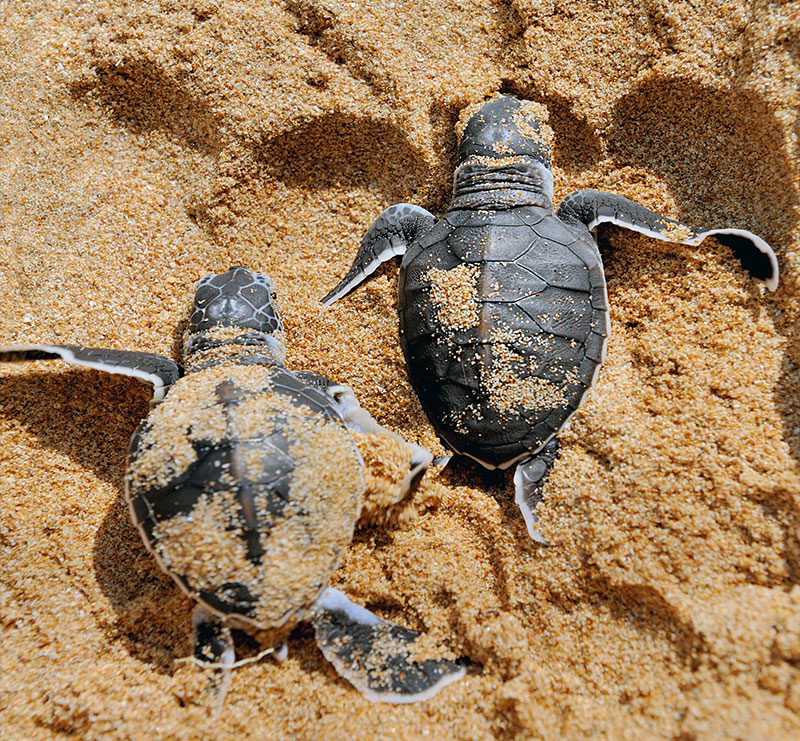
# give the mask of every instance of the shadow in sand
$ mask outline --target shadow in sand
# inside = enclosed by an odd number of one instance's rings
[[[182,361],[185,344],[185,338],[189,325],[189,316],[183,316],[176,325],[172,333],[171,338],[172,342],[170,350],[170,357],[176,359],[177,364],[182,365]]]
[[[778,252],[789,247],[791,237],[779,227],[797,207],[797,197],[793,189],[791,161],[785,149],[782,128],[762,99],[750,93],[715,90],[686,79],[657,79],[644,83],[618,101],[614,109],[612,123],[608,130],[608,148],[619,166],[632,165],[652,171],[667,182],[679,205],[688,214],[703,213],[704,206],[724,207],[731,221],[744,228],[760,231]],[[732,224],[701,224],[710,227]]]
[[[310,622],[301,622],[291,632],[288,640],[289,650],[300,663],[301,667],[309,676],[321,671],[326,672],[331,681],[341,680],[346,687],[352,687],[348,682],[340,677],[333,667],[324,657],[317,644],[314,629]]]
[[[95,572],[99,584],[114,609],[117,619],[111,628],[115,638],[122,640],[131,655],[148,664],[160,673],[171,674],[175,668],[174,659],[192,655],[191,618],[194,602],[184,595],[175,582],[161,571],[152,555],[146,550],[139,534],[132,522],[127,504],[121,494],[113,503],[97,532],[94,551]]]
[[[112,119],[134,134],[142,134],[152,130],[161,131],[178,144],[206,155],[216,156],[223,146],[219,128],[219,120],[207,102],[194,94],[176,78],[167,74],[148,59],[126,59],[120,64],[98,63],[95,78],[90,82],[83,81],[73,86],[72,93],[77,97],[92,96],[108,111]],[[150,91],[159,91],[156,96]]]
[[[456,165],[458,141],[455,130],[462,106],[454,102],[446,103],[437,102],[429,107],[428,116],[432,133],[430,145],[436,156],[430,166],[427,185],[428,201],[425,207],[436,215],[441,215],[447,210],[452,196],[454,170]]]
[[[429,175],[429,166],[422,157],[408,142],[398,126],[382,121],[375,121],[346,114],[330,113],[301,124],[264,142],[257,151],[261,165],[273,178],[293,187],[313,191],[357,185],[379,191],[387,202],[414,201],[417,193],[425,188]]]
[[[0,376],[0,400],[4,415],[22,424],[33,433],[44,446],[68,456],[82,467],[92,469],[98,477],[121,488],[129,439],[139,421],[146,416],[151,393],[149,387],[134,379],[87,369],[59,371],[56,365],[43,371],[41,360],[31,374]]]
[[[609,612],[615,619],[635,627],[637,632],[650,634],[655,639],[668,643],[682,662],[693,671],[697,670],[702,656],[709,651],[702,634],[698,633],[691,624],[681,617],[675,607],[667,601],[657,589],[647,584],[614,584],[606,577],[600,574],[589,564],[585,562],[585,570],[584,589],[589,593],[594,593],[601,602],[605,604]]]
[[[448,487],[455,488],[459,486],[477,486],[497,501],[502,511],[502,523],[509,533],[514,533],[520,548],[537,547],[529,538],[520,510],[514,500],[513,475],[513,468],[504,471],[499,469],[491,470],[485,468],[472,459],[455,454],[440,476]],[[504,566],[514,559],[508,551],[508,546],[498,541],[491,535],[492,526],[483,526],[481,522],[482,514],[470,502],[465,502],[463,522],[480,542],[488,556],[487,560],[490,565],[494,579],[496,595],[503,609],[511,609],[513,589],[510,582],[513,577]]]
[[[791,249],[792,232],[800,219],[797,194],[793,186],[794,165],[786,147],[783,129],[762,99],[750,92],[714,90],[687,79],[655,79],[649,80],[618,101],[609,133],[609,150],[620,165],[633,165],[655,172],[668,183],[687,222],[699,222],[707,205],[726,209],[725,223],[700,223],[708,227],[734,226],[752,230],[767,239],[780,258]],[[777,294],[766,300],[754,295],[754,311],[770,310],[777,330],[787,341],[781,378],[775,390],[776,406],[783,419],[783,438],[788,444],[796,466],[800,471],[800,436],[793,432],[800,427],[798,370],[800,366],[800,332],[793,312],[784,310],[784,296],[796,295],[800,287],[797,274],[783,272]],[[785,558],[792,583],[800,581],[800,514],[796,506],[796,495],[776,484],[772,491],[752,494],[768,514],[784,523],[786,534]]]
[[[192,604],[168,576],[162,573],[152,556],[147,552],[131,519],[122,492],[126,457],[130,436],[148,411],[151,394],[149,387],[133,379],[92,370],[42,371],[37,369],[28,375],[0,376],[0,397],[3,415],[22,424],[46,447],[66,455],[81,467],[90,469],[100,478],[114,485],[119,491],[97,532],[93,549],[95,574],[100,587],[109,600],[117,618],[111,625],[104,626],[112,639],[120,638],[133,656],[164,673],[172,672],[174,657],[190,654],[191,614]]]

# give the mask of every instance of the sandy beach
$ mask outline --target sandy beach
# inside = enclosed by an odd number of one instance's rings
[[[437,454],[446,453],[411,390],[398,341],[395,264],[388,265],[360,291],[326,309],[319,300],[347,270],[368,225],[385,207],[404,200],[441,215],[449,202],[459,112],[504,91],[546,105],[554,132],[555,203],[581,187],[615,192],[696,226],[746,228],[764,237],[778,254],[782,282],[774,294],[749,276],[728,249],[710,239],[697,248],[662,243],[609,226],[599,230],[612,311],[606,365],[567,430],[538,514],[549,548],[531,542],[516,504],[511,473],[490,472],[462,459],[426,476],[410,502],[390,519],[361,524],[332,584],[381,617],[423,633],[470,662],[465,677],[426,702],[403,706],[368,703],[324,660],[308,623],[293,630],[284,663],[266,659],[237,669],[220,718],[206,672],[178,660],[191,654],[191,602],[158,567],[130,519],[122,492],[128,439],[148,410],[149,388],[132,379],[47,361],[0,366],[0,734],[10,741],[40,739],[797,739],[800,730],[800,2],[570,0],[356,0],[68,2],[0,1],[0,344],[35,341],[154,351],[178,360],[195,280],[239,263],[272,276],[284,320],[289,368],[311,370],[350,385],[377,421]],[[236,637],[241,656],[257,654],[260,645],[241,632]]]

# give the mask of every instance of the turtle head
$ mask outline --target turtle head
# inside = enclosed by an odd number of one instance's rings
[[[528,201],[536,201],[538,205],[550,205],[552,200],[552,129],[547,125],[548,111],[542,104],[521,100],[509,95],[503,95],[484,103],[474,114],[469,108],[461,115],[468,120],[456,129],[460,137],[454,185],[454,197],[464,202],[455,207],[524,205]],[[487,193],[493,190],[492,197]]]
[[[468,120],[462,131],[458,153],[458,165],[475,158],[485,158],[489,160],[506,160],[512,158],[532,158],[549,169],[552,163],[552,131],[547,124],[547,110],[544,106],[528,101],[521,101],[511,95],[503,95],[482,105]]]
[[[206,276],[197,282],[193,307],[189,320],[184,352],[187,370],[196,369],[199,360],[203,367],[222,362],[253,363],[283,363],[284,347],[278,336],[284,330],[275,303],[275,296],[269,277],[240,266],[234,266],[225,273]]]

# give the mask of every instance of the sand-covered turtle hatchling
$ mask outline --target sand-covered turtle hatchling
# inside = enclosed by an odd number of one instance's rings
[[[223,274],[208,276],[198,282],[184,349],[184,372],[171,359],[148,353],[48,344],[0,346],[0,362],[53,357],[113,373],[134,376],[153,385],[153,409],[132,435],[125,491],[133,520],[159,564],[197,604],[195,611],[195,658],[223,669],[235,664],[231,627],[262,632],[277,646],[298,621],[312,622],[319,647],[338,672],[371,700],[402,703],[425,699],[463,675],[464,669],[423,649],[415,632],[384,621],[327,585],[351,540],[362,508],[365,486],[363,462],[350,431],[389,438],[403,446],[408,464],[396,483],[397,501],[414,486],[431,462],[431,455],[378,425],[357,402],[351,390],[310,372],[294,372],[284,367],[282,328],[268,277],[238,266]]]
[[[588,189],[566,196],[554,214],[552,205],[551,136],[543,106],[503,95],[488,102],[469,118],[461,134],[451,205],[440,220],[420,207],[403,203],[389,207],[368,228],[349,272],[323,300],[328,305],[357,288],[385,261],[401,256],[398,306],[401,342],[411,382],[436,431],[452,449],[492,469],[515,466],[516,499],[531,537],[544,543],[534,511],[545,479],[558,453],[556,436],[582,402],[604,359],[609,331],[608,300],[601,253],[591,231],[604,221],[665,241],[695,246],[711,235],[733,250],[746,270],[774,291],[779,283],[776,255],[765,241],[749,231],[733,228],[699,229],[662,216],[624,197]]]

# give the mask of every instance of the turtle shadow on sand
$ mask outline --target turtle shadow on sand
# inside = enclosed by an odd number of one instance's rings
[[[724,91],[702,85],[692,80],[656,77],[642,83],[615,103],[610,126],[607,130],[607,148],[618,168],[631,167],[650,171],[666,182],[679,208],[676,218],[708,228],[731,226],[751,230],[764,238],[780,256],[791,248],[791,228],[797,217],[798,200],[792,184],[792,167],[781,127],[762,99],[752,93]],[[774,311],[782,294],[792,290],[793,276],[782,271],[775,300],[759,300],[754,311],[771,310],[781,335],[790,336]],[[611,266],[618,255],[614,249],[603,251],[604,264]],[[652,245],[653,250],[666,251],[662,245]]]
[[[391,202],[402,198],[415,200],[426,190],[430,175],[430,167],[419,151],[412,147],[400,129],[389,122],[340,113],[330,113],[300,124],[261,143],[256,152],[259,161],[264,170],[276,179],[291,187],[313,192],[328,189],[356,186],[378,191],[386,201]],[[370,152],[374,152],[378,147],[381,156],[366,156]]]
[[[681,211],[678,217],[709,227],[724,225],[709,222],[704,213],[705,204],[725,207],[727,223],[752,230],[764,237],[776,250],[783,273],[774,299],[768,293],[753,302],[753,311],[769,311],[777,331],[787,342],[780,378],[774,392],[776,407],[783,420],[782,439],[788,444],[796,469],[800,472],[800,436],[794,432],[800,425],[797,378],[800,366],[800,334],[797,330],[798,318],[785,308],[783,296],[795,295],[800,289],[797,275],[787,269],[781,258],[792,250],[792,233],[800,218],[800,206],[793,182],[792,156],[787,150],[783,129],[762,98],[751,92],[717,90],[687,79],[655,78],[644,82],[616,103],[608,136],[608,148],[619,166],[635,166],[654,172],[667,183]],[[784,555],[791,583],[800,583],[800,514],[796,509],[793,494],[776,485],[767,500],[756,498],[764,510],[789,522]],[[613,272],[614,250],[603,253]]]
[[[160,568],[144,546],[140,536],[132,522],[128,506],[120,492],[113,502],[97,531],[94,550],[94,565],[97,582],[116,613],[116,622],[108,628],[111,639],[122,639],[129,654],[163,674],[172,674],[176,668],[175,659],[192,655],[192,612],[194,604]]]
[[[148,59],[128,58],[116,65],[104,60],[96,60],[94,78],[73,84],[70,91],[77,98],[92,97],[107,111],[111,118],[133,134],[138,135],[154,130],[162,131],[173,141],[186,148],[210,156],[217,156],[223,147],[222,135],[219,130],[219,120],[208,103]],[[176,116],[174,111],[181,111],[184,115]],[[159,95],[147,94],[156,89]]]
[[[549,113],[549,125],[554,133],[554,164],[568,172],[577,172],[590,168],[604,156],[602,143],[587,120],[573,111],[569,99],[551,91],[546,93],[536,89],[533,85],[521,84],[514,80],[505,80],[500,87],[500,93],[540,103],[546,107]]]
[[[402,127],[391,122],[344,113],[326,113],[255,141],[234,140],[222,129],[209,101],[194,91],[178,76],[173,76],[150,60],[129,58],[114,66],[104,59],[95,60],[95,76],[71,85],[72,96],[94,100],[112,120],[136,136],[157,130],[188,151],[219,159],[231,145],[238,145],[237,167],[225,174],[239,180],[230,190],[247,189],[250,174],[248,161],[264,174],[291,187],[308,192],[352,186],[378,191],[386,201],[394,201],[401,197],[427,199],[431,165],[409,142]],[[196,223],[208,231],[213,231],[217,220],[209,212],[219,196],[215,188],[213,192],[189,194],[189,214]],[[185,114],[177,118],[173,113],[177,110]],[[261,189],[263,184],[258,176],[256,185]],[[239,170],[248,174],[240,180]],[[146,94],[154,90],[159,91],[156,96]],[[366,156],[377,150],[380,155]]]
[[[688,79],[655,78],[644,82],[616,102],[607,134],[608,150],[619,167],[634,166],[653,172],[665,181],[687,220],[693,223],[706,222],[704,206],[725,207],[727,224],[701,223],[705,227],[727,226],[732,223],[760,234],[780,253],[790,246],[792,237],[779,226],[797,207],[797,197],[792,186],[792,168],[781,127],[762,99],[751,93],[723,91],[701,85]]]
[[[160,570],[151,555],[147,552],[133,523],[122,493],[129,440],[138,423],[147,415],[150,392],[139,380],[89,370],[52,370],[0,377],[0,396],[5,417],[23,425],[45,447],[67,456],[79,466],[90,470],[100,479],[113,485],[118,491],[98,528],[93,545],[93,563],[97,583],[116,614],[116,621],[103,627],[110,640],[121,639],[131,655],[162,673],[172,674],[174,658],[191,654],[191,602],[171,579]],[[59,491],[50,491],[49,496],[59,497]]]
[[[147,415],[150,392],[138,381],[93,370],[60,370],[52,367],[45,370],[0,376],[0,396],[4,416],[24,426],[46,447],[67,456],[83,468],[91,469],[98,478],[122,488],[128,443],[136,425]]]

